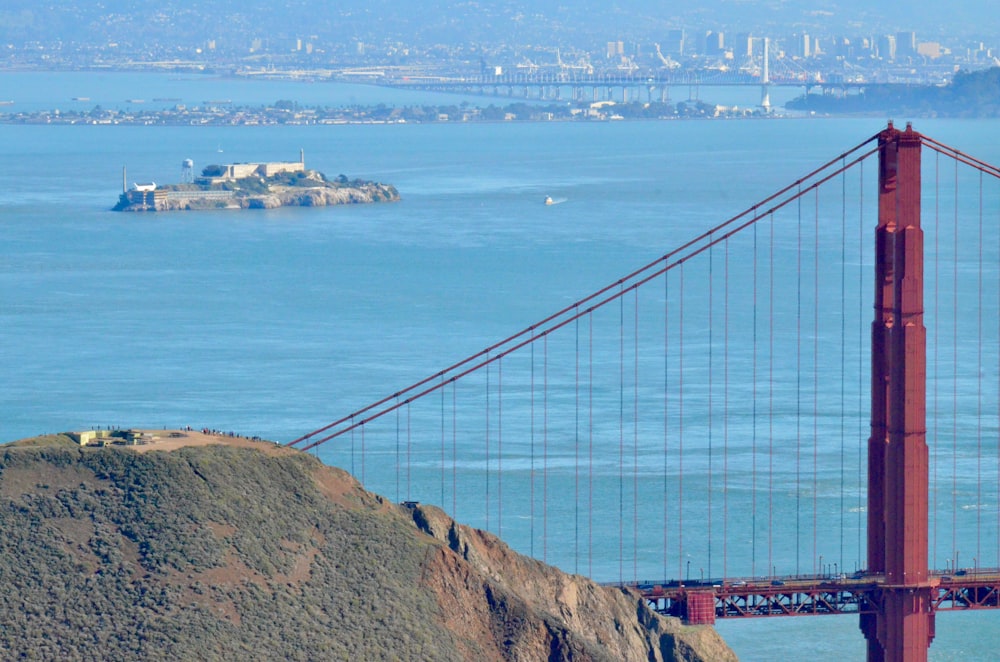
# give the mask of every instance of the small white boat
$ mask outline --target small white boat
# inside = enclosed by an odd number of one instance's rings
[[[546,196],[544,202],[545,205],[553,205],[554,203],[553,198],[552,200],[551,196]]]

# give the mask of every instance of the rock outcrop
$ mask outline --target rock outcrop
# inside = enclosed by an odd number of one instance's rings
[[[648,660],[652,662],[694,661],[735,662],[736,656],[712,628],[683,626],[678,619],[663,617],[651,611],[637,594],[597,584],[587,578],[562,572],[533,559],[512,552],[502,541],[488,533],[460,525],[433,506],[417,506],[411,510],[416,526],[445,545],[429,559],[423,583],[434,592],[445,622],[452,630],[467,635],[460,643],[466,659],[501,660]]]

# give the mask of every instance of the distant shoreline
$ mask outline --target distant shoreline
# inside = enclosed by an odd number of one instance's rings
[[[0,124],[17,125],[206,126],[366,125],[445,124],[543,122],[671,121],[690,119],[773,119],[808,116],[802,112],[789,114],[782,110],[765,111],[760,107],[715,105],[700,101],[630,103],[602,102],[578,105],[516,102],[502,106],[490,104],[484,106],[415,104],[396,106],[376,105],[345,107],[325,107],[307,106],[288,101],[274,105],[234,106],[228,101],[210,101],[194,106],[178,104],[168,109],[105,109],[98,105],[89,110],[72,110],[54,109],[25,112],[0,112]]]

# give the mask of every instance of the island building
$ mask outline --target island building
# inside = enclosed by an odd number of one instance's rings
[[[240,163],[206,167],[201,176],[194,179],[196,184],[210,185],[223,183],[251,177],[271,177],[281,173],[305,171],[304,150],[300,150],[300,158],[298,162],[282,162]]]
[[[218,165],[210,165],[203,169],[201,176],[194,178],[194,185],[206,188],[251,177],[268,178],[279,174],[301,172],[305,172],[304,150],[300,148],[300,159],[295,162],[273,162],[237,163]],[[122,197],[131,205],[143,206],[151,210],[163,206],[164,201],[174,198],[189,198],[195,195],[200,198],[216,196],[229,198],[233,195],[232,191],[216,191],[200,190],[196,192],[171,188],[165,189],[159,188],[155,182],[142,183],[134,182],[130,188],[127,182],[127,169],[123,167]],[[190,168],[191,159],[184,160],[184,168]]]

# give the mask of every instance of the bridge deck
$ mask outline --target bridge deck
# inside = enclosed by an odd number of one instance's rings
[[[691,623],[703,623],[722,618],[876,613],[878,588],[887,588],[884,575],[855,573],[849,576],[794,576],[742,578],[719,580],[691,581],[635,582],[615,585],[637,591],[653,609],[663,614],[682,618]],[[942,572],[932,573],[927,584],[931,591],[931,604],[934,611],[1000,608],[1000,569],[961,570],[948,574]],[[714,604],[714,615],[692,616],[691,596],[710,596]],[[693,601],[700,602],[707,598],[701,597]]]

